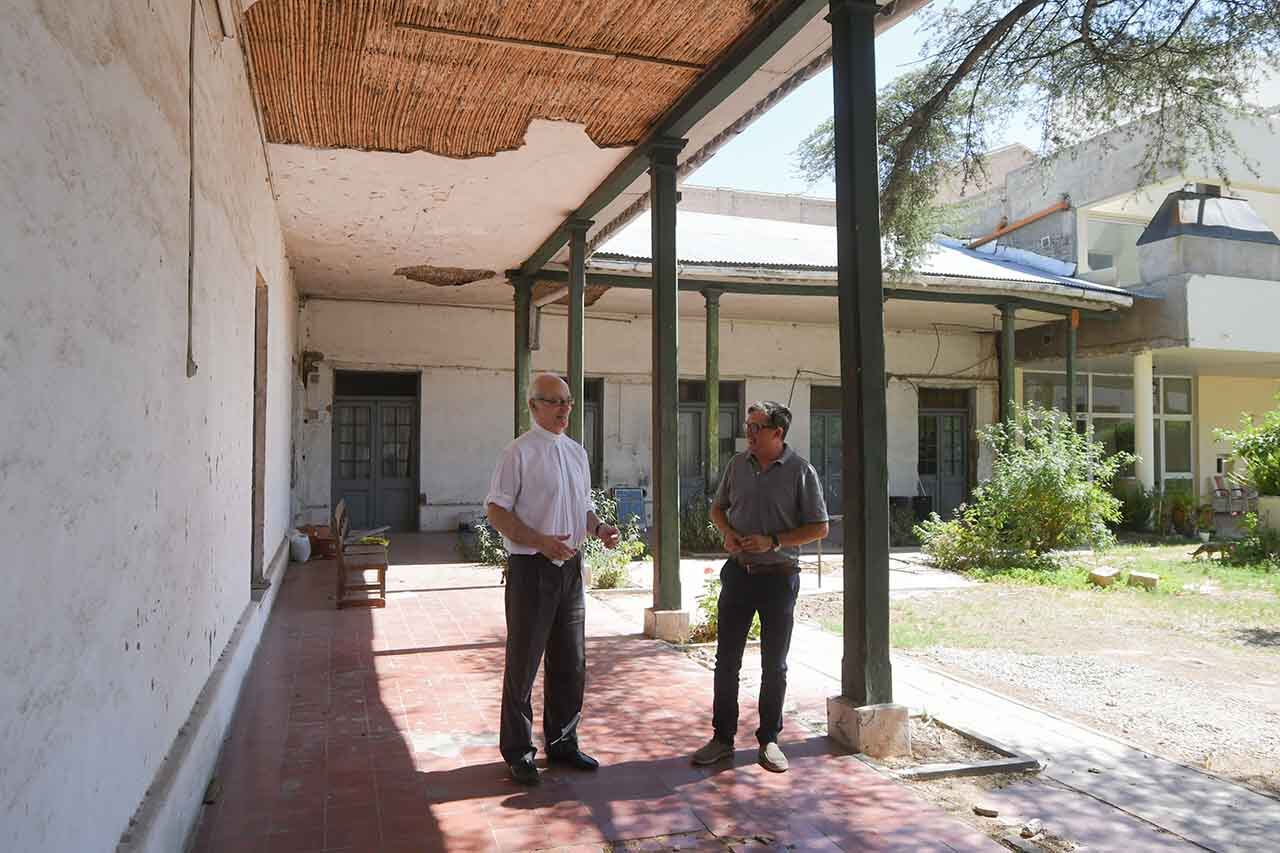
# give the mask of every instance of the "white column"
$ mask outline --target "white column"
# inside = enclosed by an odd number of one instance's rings
[[[1148,492],[1155,487],[1155,455],[1153,377],[1153,358],[1150,350],[1134,354],[1133,361],[1134,401],[1135,409],[1135,453],[1139,458],[1136,464],[1136,473],[1138,481]]]

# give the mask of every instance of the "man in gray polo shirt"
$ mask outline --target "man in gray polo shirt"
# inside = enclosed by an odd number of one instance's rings
[[[748,449],[732,458],[724,473],[710,513],[730,556],[721,570],[713,709],[713,738],[692,756],[694,764],[707,765],[731,756],[738,723],[739,674],[747,636],[755,614],[760,614],[762,678],[759,699],[759,763],[768,770],[784,773],[789,763],[776,742],[782,729],[788,653],[794,622],[794,611],[799,589],[799,546],[825,537],[829,519],[816,470],[785,443],[792,415],[781,403],[765,401],[750,405],[746,426]]]

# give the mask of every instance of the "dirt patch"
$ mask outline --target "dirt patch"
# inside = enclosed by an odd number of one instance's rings
[[[919,657],[948,672],[1044,710],[1112,734],[1145,749],[1274,796],[1280,794],[1280,631],[1250,610],[1212,610],[1222,593],[1211,593],[1205,607],[1193,606],[1182,595],[1150,600],[1140,595],[989,583],[966,589],[890,601],[894,652]],[[801,597],[796,617],[831,628],[839,625],[843,610],[841,593]]]
[[[892,757],[878,760],[881,764],[892,769],[903,769],[928,764],[953,763],[973,763],[998,759],[1005,757],[981,743],[941,724],[933,718],[913,717],[910,722],[912,752],[910,756]]]

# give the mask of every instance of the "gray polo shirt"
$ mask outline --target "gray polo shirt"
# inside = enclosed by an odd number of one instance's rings
[[[729,463],[721,479],[714,503],[724,510],[733,529],[742,535],[773,534],[810,524],[830,521],[815,467],[784,444],[783,454],[763,471],[749,451],[736,454]],[[799,548],[783,546],[777,550],[759,554],[739,555],[738,560],[751,566],[777,571],[793,570],[798,566]]]

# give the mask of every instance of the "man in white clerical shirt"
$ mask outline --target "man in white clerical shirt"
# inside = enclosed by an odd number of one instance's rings
[[[619,541],[618,529],[601,521],[594,513],[588,457],[583,446],[564,434],[574,401],[566,383],[553,374],[541,374],[531,381],[528,400],[533,422],[530,430],[509,444],[498,460],[485,501],[489,522],[502,534],[508,554],[508,577],[505,593],[507,634],[499,746],[514,781],[534,786],[540,779],[534,761],[531,690],[545,651],[546,660],[543,726],[548,761],[584,770],[596,770],[599,762],[579,749],[577,734],[585,686],[585,606],[580,544],[591,535],[612,549]]]

